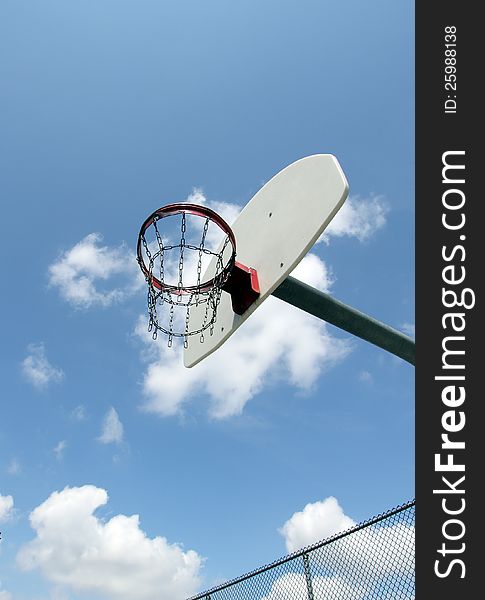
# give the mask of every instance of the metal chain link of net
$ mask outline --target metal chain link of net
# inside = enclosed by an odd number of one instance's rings
[[[273,563],[194,596],[189,600],[413,600],[415,596],[415,531],[415,502],[412,501],[325,540],[298,551]]]
[[[155,239],[149,244],[144,233],[140,234],[143,249],[145,254],[146,280],[148,287],[147,301],[149,318],[148,330],[156,340],[159,330],[168,336],[168,347],[172,346],[173,338],[184,338],[184,347],[188,347],[188,336],[200,335],[200,341],[204,342],[204,332],[208,329],[212,336],[223,286],[229,274],[228,265],[233,256],[229,260],[225,256],[230,240],[227,234],[219,250],[206,247],[206,239],[211,219],[205,216],[200,242],[196,245],[187,241],[187,214],[181,212],[180,241],[175,244],[164,242],[158,226],[159,216],[154,216],[152,224]],[[193,306],[204,306],[204,315],[201,326],[195,329],[190,329],[190,312]],[[210,286],[201,281],[204,258],[212,258],[214,265]],[[166,283],[167,256],[177,252],[176,258],[169,256],[173,264],[176,260],[176,283]],[[195,280],[188,284],[184,280],[184,266],[189,253],[191,263],[196,262]]]

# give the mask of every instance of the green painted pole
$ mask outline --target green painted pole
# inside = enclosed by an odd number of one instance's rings
[[[294,278],[289,276],[273,291],[272,295],[293,305],[333,325],[384,349],[414,365],[415,361],[415,341],[400,332],[337,300],[329,295],[314,288]]]

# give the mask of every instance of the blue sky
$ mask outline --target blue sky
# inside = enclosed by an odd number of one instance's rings
[[[133,258],[139,226],[146,216],[163,204],[192,198],[236,212],[268,179],[291,162],[316,152],[336,155],[350,183],[350,198],[326,237],[300,266],[300,277],[394,327],[412,332],[414,319],[414,17],[409,2],[324,2],[120,1],[4,0],[0,6],[0,135],[3,263],[0,452],[0,600],[181,598],[283,555],[287,551],[408,500],[414,495],[414,369],[406,363],[272,298],[227,345],[197,371],[181,367],[180,347],[169,353],[161,337],[155,345],[146,335],[146,296]],[[239,351],[250,335],[255,350],[241,372]],[[271,320],[285,334],[272,336],[263,329]],[[129,571],[130,579],[120,592],[113,581]]]

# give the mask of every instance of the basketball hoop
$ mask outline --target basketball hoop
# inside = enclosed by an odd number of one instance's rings
[[[168,336],[168,345],[172,346],[173,338],[182,338],[184,346],[184,366],[191,368],[222,346],[266,299],[272,295],[338,327],[389,351],[414,365],[414,340],[292,277],[291,273],[320,237],[347,198],[348,183],[337,159],[329,154],[316,154],[298,160],[286,167],[265,183],[247,204],[230,227],[222,217],[208,207],[187,203],[171,204],[158,209],[145,220],[138,236],[137,259],[148,286],[149,329],[155,339],[160,331]],[[236,258],[236,239],[238,247],[238,262]]]
[[[188,337],[200,334],[200,341],[204,342],[204,332],[208,329],[212,335],[222,291],[230,292],[235,313],[242,314],[260,296],[256,270],[236,262],[236,242],[234,234],[222,217],[207,207],[186,203],[170,204],[158,209],[147,218],[140,229],[137,247],[137,259],[149,287],[147,296],[149,319],[148,329],[156,340],[159,330],[167,335],[169,348],[175,336],[183,338],[185,348],[188,344]],[[190,309],[202,305],[204,313],[202,321],[195,329],[190,327]]]

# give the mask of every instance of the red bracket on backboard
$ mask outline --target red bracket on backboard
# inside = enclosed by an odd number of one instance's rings
[[[256,301],[260,294],[260,290],[257,271],[240,263],[236,262],[227,280],[222,289],[231,295],[232,306],[234,313],[240,315],[244,314],[249,307]]]

